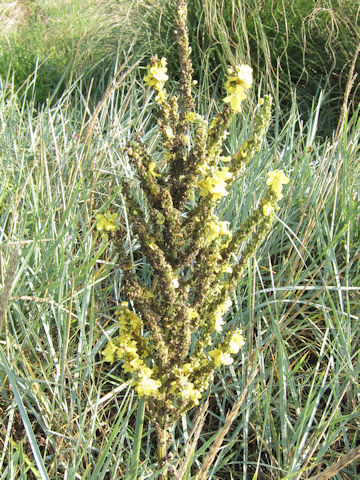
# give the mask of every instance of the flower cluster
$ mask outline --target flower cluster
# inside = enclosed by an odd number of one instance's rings
[[[233,178],[233,175],[226,166],[224,168],[215,171],[211,174],[209,174],[204,178],[197,182],[197,185],[200,189],[200,196],[207,197],[205,196],[210,196],[211,199],[215,201],[220,200],[224,196],[228,196],[227,186],[227,182]]]
[[[219,348],[215,348],[208,353],[211,358],[216,368],[223,365],[228,365],[232,364],[234,360],[232,356],[238,353],[241,347],[245,346],[245,340],[240,329],[236,329],[228,338]]]
[[[228,334],[227,338],[224,343],[207,352],[211,360],[204,358],[200,361],[197,359],[192,359],[192,361],[183,365],[181,368],[175,367],[173,371],[175,378],[171,383],[170,394],[176,399],[180,399],[183,404],[193,406],[198,404],[203,392],[208,387],[210,380],[210,376],[206,373],[207,369],[211,371],[216,368],[232,364],[235,359],[231,356],[238,353],[240,348],[244,346],[245,342],[241,329],[237,329],[232,333]]]
[[[206,243],[210,243],[220,237],[226,236],[227,237],[231,236],[231,232],[229,228],[229,221],[219,221],[218,217],[214,215],[213,219],[209,219],[209,221],[205,227],[205,239]]]
[[[112,363],[116,360],[123,360],[122,367],[125,373],[130,372],[133,376],[133,385],[139,396],[151,396],[155,397],[159,395],[159,389],[161,386],[161,381],[152,378],[154,371],[146,365],[140,355],[147,357],[149,353],[145,340],[141,335],[142,320],[128,308],[127,302],[123,302],[120,309],[116,312],[120,326],[119,331],[119,336],[111,340],[103,351],[105,361]]]
[[[140,142],[132,144],[128,151],[128,157],[138,171],[141,189],[147,198],[147,212],[143,211],[143,206],[135,201],[129,187],[124,190],[130,209],[128,214],[132,220],[135,233],[157,279],[151,291],[147,289],[141,280],[126,267],[123,271],[127,295],[140,310],[143,321],[124,304],[118,313],[120,325],[119,336],[109,342],[103,353],[105,361],[123,360],[122,369],[132,375],[134,387],[138,394],[165,401],[168,414],[177,415],[198,404],[202,393],[209,385],[214,370],[219,366],[231,364],[244,342],[241,330],[237,330],[222,343],[216,344],[216,336],[224,333],[226,313],[232,305],[231,294],[248,260],[268,231],[279,200],[282,196],[282,186],[289,181],[280,169],[270,172],[267,179],[268,191],[255,212],[235,232],[231,232],[229,222],[219,220],[215,212],[216,205],[228,192],[229,187],[253,153],[259,148],[262,134],[269,122],[270,96],[261,102],[254,121],[256,128],[251,137],[243,143],[233,156],[222,156],[222,148],[232,114],[240,109],[240,105],[252,83],[252,69],[245,64],[230,68],[226,86],[229,95],[224,102],[230,104],[209,123],[189,107],[180,120],[176,98],[167,103],[164,85],[168,77],[166,73],[166,60],[154,58],[143,81],[157,92],[156,101],[162,110],[161,125],[165,148],[163,173],[158,172],[158,165]],[[97,214],[97,229],[116,233],[119,228],[115,222],[117,214]],[[183,215],[179,212],[190,194],[198,196],[197,207]],[[196,124],[194,143],[185,157],[184,151],[189,133],[189,124]],[[236,254],[240,246],[251,238],[255,231],[258,237],[244,249],[240,265],[236,263]],[[191,337],[200,334],[195,354],[190,356]],[[125,265],[127,261],[120,235],[116,244]],[[192,258],[194,279],[186,279],[188,267],[187,258]]]
[[[289,182],[289,178],[285,176],[284,172],[281,170],[275,170],[268,173],[267,184],[272,190],[275,194],[277,199],[280,200],[282,197],[282,189],[283,185],[288,183]]]
[[[241,112],[241,105],[242,101],[246,98],[246,91],[251,87],[253,79],[252,74],[252,68],[247,65],[236,65],[238,66],[228,68],[228,77],[225,85],[228,95],[222,100],[225,102],[230,104],[231,108],[234,112]]]
[[[222,147],[232,114],[240,110],[240,105],[252,83],[252,69],[246,65],[239,65],[229,69],[225,87],[229,95],[223,100],[230,105],[208,123],[203,116],[195,112],[188,97],[181,117],[178,113],[178,100],[174,97],[167,103],[164,85],[168,78],[165,59],[153,58],[143,81],[157,92],[156,101],[162,110],[160,125],[165,145],[163,172],[158,172],[158,164],[140,142],[133,142],[128,150],[129,159],[138,172],[141,188],[147,200],[147,213],[133,197],[130,188],[123,189],[130,207],[128,214],[133,223],[133,230],[156,276],[156,282],[150,292],[141,281],[127,266],[126,255],[116,222],[117,214],[97,214],[97,229],[118,234],[117,247],[124,262],[124,281],[128,298],[140,309],[142,320],[124,304],[118,314],[120,325],[119,336],[109,342],[103,353],[105,361],[123,360],[122,369],[132,375],[134,386],[139,395],[166,399],[167,409],[177,415],[199,402],[201,394],[208,385],[215,368],[233,363],[233,357],[244,343],[241,331],[237,331],[224,342],[216,345],[212,336],[222,334],[225,327],[225,316],[231,305],[231,294],[246,265],[248,259],[269,230],[283,186],[289,181],[280,169],[270,172],[267,179],[268,191],[258,208],[235,233],[231,231],[229,222],[220,221],[214,210],[219,201],[228,194],[228,188],[251,156],[259,148],[262,134],[269,122],[270,97],[266,97],[259,105],[254,121],[256,129],[233,156],[222,155]],[[180,213],[190,195],[198,195],[197,207],[184,215]],[[257,239],[249,244],[238,265],[235,259],[239,247],[251,238],[257,231]],[[195,355],[190,356],[191,337],[202,332]],[[190,132],[194,134],[194,145],[184,154]],[[193,278],[187,279],[188,258],[192,259]],[[202,356],[210,346],[206,359]],[[195,134],[189,124],[195,124]],[[142,329],[148,334],[143,336]]]
[[[165,83],[168,79],[167,70],[167,62],[166,58],[161,58],[161,60],[154,58],[151,64],[147,68],[147,74],[144,78],[145,84],[153,88],[157,92],[156,101],[161,104],[165,101],[166,97],[166,92],[164,88]]]
[[[109,211],[104,214],[97,214],[96,217],[97,222],[96,224],[97,231],[114,232],[118,229],[118,227],[115,222],[118,216],[118,213],[113,213],[112,215]]]

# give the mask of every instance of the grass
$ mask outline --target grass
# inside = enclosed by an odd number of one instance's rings
[[[119,187],[128,167],[121,150],[134,131],[141,131],[149,146],[157,143],[157,126],[150,113],[151,100],[138,81],[138,68],[130,57],[117,72],[118,88],[109,88],[96,109],[80,80],[71,84],[53,104],[37,105],[33,78],[26,82],[20,92],[3,77],[0,93],[0,376],[0,479],[107,479],[126,478],[126,472],[138,470],[138,479],[153,479],[157,477],[152,425],[146,416],[142,431],[136,416],[141,419],[141,407],[121,369],[103,363],[101,352],[108,338],[117,333],[112,311],[121,298],[121,273],[117,268],[116,255],[94,228],[95,214],[111,205],[113,209],[124,210]],[[246,334],[246,345],[234,364],[219,372],[209,394],[205,422],[196,447],[191,451],[192,436],[196,430],[196,412],[189,412],[178,426],[174,453],[189,454],[191,467],[183,479],[191,479],[208,460],[207,455],[218,433],[226,423],[226,416],[246,391],[237,416],[209,472],[208,479],[306,479],[333,465],[336,479],[358,479],[360,472],[355,460],[338,472],[335,462],[344,455],[357,456],[359,443],[360,303],[360,218],[359,109],[354,109],[328,137],[324,136],[322,119],[329,113],[329,97],[319,89],[305,122],[302,107],[294,95],[284,123],[281,96],[277,96],[271,133],[245,176],[238,180],[222,209],[222,217],[237,227],[263,190],[266,170],[282,167],[290,177],[275,227],[252,261],[235,295],[233,308],[228,319],[231,327],[241,326]],[[252,120],[247,113],[231,126],[228,148],[231,153],[250,130]],[[217,84],[203,78],[199,86],[199,103],[204,110],[209,104],[215,109]],[[130,460],[140,446],[139,466]]]
[[[28,96],[38,103],[44,103],[50,97],[59,97],[74,80],[81,78],[88,89],[94,80],[97,89],[104,89],[114,70],[114,59],[119,49],[125,42],[124,35],[128,36],[123,26],[128,15],[129,3],[116,0],[101,1],[78,0],[72,1],[62,0],[55,2],[40,0],[31,2],[16,0],[12,2],[1,0],[0,5],[3,11],[0,15],[0,74],[5,78],[9,73],[16,90],[20,89],[30,76],[36,76],[36,84],[34,92]]]
[[[137,400],[121,371],[103,364],[100,351],[116,329],[111,313],[120,297],[121,274],[116,267],[116,256],[94,230],[94,214],[109,205],[122,210],[123,204],[118,188],[127,166],[121,152],[131,130],[141,130],[150,145],[155,143],[157,134],[147,108],[148,100],[134,73],[124,70],[120,88],[111,92],[95,114],[76,85],[55,104],[38,110],[15,94],[1,97],[1,189],[0,246],[2,301],[0,432],[3,451],[0,460],[1,479],[20,478],[48,478],[60,477],[89,479],[122,478],[129,467],[134,443]],[[210,472],[209,479],[224,478],[308,478],[358,445],[359,417],[359,256],[359,113],[346,120],[337,136],[324,142],[318,132],[317,115],[326,105],[320,96],[308,123],[303,123],[294,100],[287,125],[265,143],[246,176],[240,179],[223,209],[223,217],[238,225],[264,186],[264,172],[274,165],[285,169],[291,180],[273,231],[250,264],[248,273],[238,288],[229,324],[243,326],[248,342],[234,365],[218,373],[211,391],[205,424],[192,460],[194,472],[200,468],[217,431],[224,425],[225,417],[245,387],[250,372],[257,368],[257,375],[249,387],[238,416]],[[151,422],[145,420],[138,472],[141,478],[156,478]],[[189,445],[194,420],[191,412],[178,427],[177,452]],[[252,120],[245,115],[240,124],[232,126],[228,147],[230,151],[244,138]],[[357,478],[355,463],[349,465],[338,478]]]
[[[325,139],[337,127],[346,89],[349,112],[353,114],[360,100],[360,89],[353,74],[360,70],[359,44],[360,40],[358,25],[360,11],[357,3],[344,0],[307,0],[258,2],[254,0],[246,1],[189,0],[189,26],[195,76],[205,90],[217,83],[219,88],[211,91],[220,98],[223,94],[220,80],[229,64],[243,62],[251,63],[257,78],[278,101],[282,114],[279,118],[284,126],[291,107],[293,95],[297,95],[299,108],[305,122],[310,119],[313,98],[322,88],[327,96],[327,110],[319,118],[319,132]],[[143,0],[135,2],[127,0],[62,0],[55,2],[40,0],[27,1],[23,0],[0,0],[0,73],[3,78],[9,76],[16,90],[24,85],[29,76],[36,76],[34,90],[28,96],[40,104],[57,97],[81,77],[85,97],[90,90],[95,104],[100,98],[118,65],[125,61],[130,51],[134,58],[143,60],[153,54],[168,57],[172,78],[177,78],[178,62],[174,44],[174,1]]]
[[[318,0],[272,1],[260,2],[253,0],[243,2],[236,0],[218,2],[214,0],[189,0],[189,27],[195,76],[201,82],[216,83],[224,74],[229,64],[246,62],[252,65],[258,82],[262,82],[274,97],[278,97],[283,114],[281,120],[285,123],[291,107],[294,94],[298,95],[298,105],[306,122],[310,117],[313,98],[321,87],[328,97],[326,115],[321,115],[319,132],[324,131],[324,137],[331,135],[331,131],[336,127],[352,63],[356,64],[355,71],[359,71],[360,61],[358,46],[360,41],[358,25],[360,11],[357,2]],[[172,0],[161,2],[149,0],[140,4],[140,14],[134,21],[140,24],[140,43],[142,52],[147,46],[147,51],[160,56],[167,55],[170,59],[170,68],[175,76],[179,67],[173,39],[174,9]],[[359,89],[356,83],[349,93],[348,103],[350,111],[354,112],[359,102]]]

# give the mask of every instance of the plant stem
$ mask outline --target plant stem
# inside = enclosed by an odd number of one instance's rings
[[[160,480],[168,480],[168,469],[166,468],[168,449],[168,430],[165,425],[161,421],[161,423],[157,425],[157,442],[158,464],[159,468],[165,467],[164,471],[161,473]]]

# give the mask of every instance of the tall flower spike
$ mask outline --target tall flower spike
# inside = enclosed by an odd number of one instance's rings
[[[231,298],[251,257],[269,232],[282,194],[282,187],[289,181],[281,170],[268,173],[266,192],[252,212],[243,212],[246,219],[231,232],[229,223],[219,218],[218,206],[232,184],[260,147],[263,134],[270,123],[272,99],[268,96],[256,107],[251,134],[232,156],[226,156],[223,149],[232,117],[239,112],[252,84],[252,68],[245,64],[229,68],[225,82],[227,95],[217,115],[208,123],[206,111],[202,116],[196,112],[192,90],[192,70],[186,21],[187,0],[176,0],[176,40],[180,63],[179,94],[167,100],[166,83],[168,79],[166,59],[152,58],[143,82],[154,90],[158,123],[162,135],[150,147],[137,135],[127,148],[127,156],[135,176],[122,179],[122,193],[125,200],[126,222],[116,222],[116,214],[105,213],[97,215],[97,229],[108,233],[117,250],[121,275],[121,293],[132,305],[121,304],[116,314],[119,325],[118,337],[112,338],[103,352],[104,360],[111,363],[119,361],[124,373],[130,375],[136,394],[146,397],[148,412],[154,423],[158,442],[158,461],[162,480],[171,480],[167,468],[172,429],[183,413],[199,404],[202,394],[210,385],[216,368],[232,364],[245,341],[240,328],[234,329],[226,319],[230,316]],[[120,226],[126,223],[130,226],[126,234]]]

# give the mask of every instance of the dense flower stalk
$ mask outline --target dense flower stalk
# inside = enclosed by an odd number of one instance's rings
[[[159,441],[159,466],[166,464],[171,428],[182,413],[199,404],[203,393],[209,387],[216,368],[231,364],[245,342],[241,329],[227,330],[226,317],[231,308],[231,296],[246,267],[248,261],[270,230],[287,177],[279,169],[267,174],[267,189],[262,199],[241,226],[232,232],[229,223],[218,218],[217,207],[260,146],[262,138],[270,122],[271,96],[265,96],[256,108],[252,133],[232,157],[224,155],[223,148],[231,118],[239,112],[252,84],[252,69],[247,65],[236,65],[229,68],[225,85],[226,95],[221,112],[209,121],[195,111],[191,88],[193,83],[186,23],[186,1],[179,0],[177,14],[177,37],[182,73],[179,97],[170,98],[165,88],[168,79],[166,58],[152,58],[143,82],[154,91],[163,143],[162,162],[156,161],[139,137],[128,144],[127,157],[137,175],[124,181],[122,191],[125,198],[131,235],[138,242],[152,273],[149,282],[143,279],[126,246],[127,235],[121,218],[108,212],[97,216],[97,228],[105,235],[109,235],[118,250],[123,285],[124,301],[116,312],[119,329],[118,335],[110,340],[103,353],[106,362],[120,362],[124,372],[131,376],[134,388],[138,395],[146,397],[148,411],[154,420]]]

